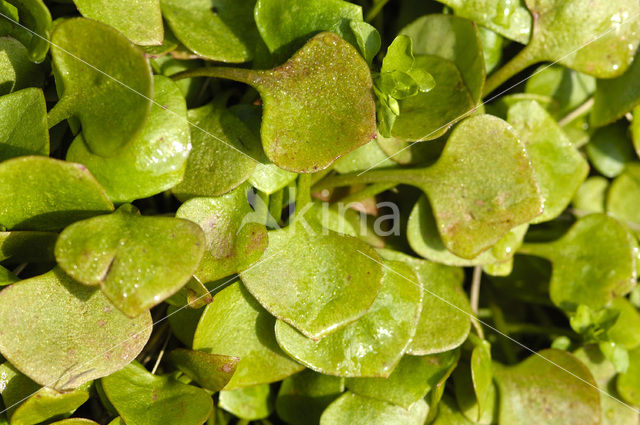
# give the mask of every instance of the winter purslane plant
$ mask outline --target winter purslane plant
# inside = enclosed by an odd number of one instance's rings
[[[0,286],[0,425],[196,425],[269,424],[312,425],[452,425],[487,424],[638,425],[640,415],[640,292],[637,288],[640,223],[640,63],[640,5],[637,0],[111,0],[0,0]]]

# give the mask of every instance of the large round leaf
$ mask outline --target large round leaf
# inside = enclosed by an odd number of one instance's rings
[[[0,97],[0,119],[3,124],[0,130],[0,161],[15,157],[29,155],[49,155],[49,134],[47,124],[46,105],[43,93],[40,89],[29,88],[9,94]]]
[[[136,137],[142,129],[150,109],[153,83],[150,66],[143,52],[133,45],[121,34],[107,25],[84,18],[71,18],[58,24],[52,36],[52,53],[54,69],[60,96],[60,100],[49,113],[49,125],[52,126],[65,119],[76,117],[80,122],[85,141],[92,152],[102,156],[111,156],[116,154]]]
[[[391,374],[409,345],[416,331],[422,307],[422,289],[411,269],[400,262],[385,262],[383,283],[377,298],[364,316],[355,322],[348,325],[317,341],[308,338],[283,321],[278,321],[276,325],[276,337],[281,347],[292,356],[313,370],[327,374],[349,377],[387,377]],[[373,261],[363,256],[367,261]]]
[[[254,213],[247,199],[248,186],[242,185],[231,192],[216,198],[193,198],[183,204],[176,213],[176,217],[187,219],[192,221],[200,226],[205,234],[206,248],[195,275],[202,282],[210,282],[244,270],[260,259],[267,246],[268,240],[266,226],[256,220],[250,220]]]
[[[516,366],[508,367],[494,365],[494,372],[500,394],[499,423],[503,425],[538,424],[588,425],[600,425],[600,397],[595,380],[585,365],[572,355],[560,350],[548,349],[530,357]]]
[[[210,395],[203,389],[180,382],[171,375],[157,376],[150,373],[141,365],[137,362],[133,362],[125,368],[102,379],[101,384],[106,396],[126,424],[145,425],[154,425],[162,423],[188,425],[202,425],[211,414],[213,407],[213,401]]]
[[[171,188],[182,181],[190,148],[190,131],[187,119],[186,103],[176,84],[166,77],[154,76],[154,100],[157,104],[153,105],[149,116],[140,134],[128,145],[115,155],[107,158],[92,153],[81,135],[72,143],[67,153],[66,160],[84,164],[104,187],[110,198],[115,202],[127,202],[151,196]]]
[[[253,58],[255,47],[259,37],[253,18],[253,11],[256,0],[161,0],[163,14],[176,37],[190,50],[202,57],[216,61],[236,63],[249,61]]]
[[[134,319],[128,318],[114,308],[100,291],[75,282],[57,268],[50,272],[12,285],[0,292],[0,352],[14,366],[37,383],[60,390],[68,390],[90,381],[110,374],[132,361],[143,348],[151,333],[151,317],[147,312]]]
[[[58,230],[73,222],[113,210],[113,206],[103,189],[84,166],[46,157],[28,156],[8,160],[0,163],[0,185],[3,189],[0,193],[0,224],[10,229],[44,230],[42,231]]]
[[[137,45],[160,45],[164,37],[162,18],[160,7],[160,0],[139,0],[135,1],[119,0],[73,0],[81,14],[86,17],[108,24],[124,34],[130,40]]]
[[[564,236],[555,241],[547,243],[527,243],[520,248],[519,252],[539,256],[551,261],[553,268],[549,290],[551,299],[557,306],[572,311],[581,303],[596,310],[606,305],[615,297],[627,294],[636,285],[636,271],[637,243],[632,233],[624,226],[614,219],[604,214],[592,214],[579,219]]]
[[[234,68],[206,68],[182,73],[180,78],[204,76],[232,79],[254,86],[259,92],[264,106],[261,130],[262,145],[267,156],[274,164],[289,171],[309,173],[326,168],[338,158],[375,138],[375,108],[370,70],[367,64],[352,45],[334,34],[325,32],[314,36],[287,63],[271,70],[254,70]]]
[[[323,414],[320,420],[320,425],[342,425],[346,424],[355,425],[423,425],[426,420],[429,409],[429,407],[424,400],[420,400],[407,409],[388,403],[383,402],[370,398],[360,396],[350,392],[347,392],[329,406]]]
[[[198,324],[193,340],[193,348],[210,353],[227,355],[240,358],[235,373],[224,388],[228,390],[278,381],[303,369],[302,365],[297,364],[282,352],[275,339],[273,332],[275,321],[250,295],[238,281],[218,293],[211,304],[207,306]]]
[[[293,326],[309,338],[319,339],[353,322],[364,315],[372,304],[381,286],[382,276],[382,266],[366,256],[379,258],[369,245],[354,237],[341,235],[315,224],[309,224],[301,217],[286,228],[269,232],[269,242],[261,263],[241,273],[242,282],[252,294],[271,314]]]
[[[127,315],[135,317],[172,295],[185,285],[197,267],[204,250],[204,235],[199,226],[187,220],[169,217],[143,217],[138,215],[132,206],[126,204],[114,213],[74,223],[62,232],[56,244],[55,253],[59,265],[73,278],[87,285],[98,285],[112,303]]]

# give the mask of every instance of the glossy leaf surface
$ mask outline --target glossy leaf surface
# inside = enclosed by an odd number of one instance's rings
[[[420,400],[410,407],[408,410],[392,404],[377,401],[377,400],[347,392],[331,404],[323,414],[320,421],[320,425],[339,425],[348,423],[354,425],[420,425],[425,422],[429,408],[427,404],[424,400]]]
[[[234,390],[229,390],[221,391],[219,397],[219,406],[223,409],[234,414],[237,417],[249,420],[254,420],[266,418],[270,415],[274,408],[274,399],[269,384],[263,384]]]

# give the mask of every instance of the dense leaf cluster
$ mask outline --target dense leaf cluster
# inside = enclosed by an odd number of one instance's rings
[[[640,9],[638,0],[167,0],[0,0],[0,286],[0,425],[165,425],[276,424],[305,425],[449,425],[488,424],[638,425],[640,399],[640,292],[638,288],[640,217]]]

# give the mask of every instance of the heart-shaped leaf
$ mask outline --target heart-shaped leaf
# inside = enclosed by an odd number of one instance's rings
[[[211,396],[203,389],[182,383],[170,375],[156,376],[146,371],[144,367],[134,361],[123,369],[102,379],[101,382],[104,392],[125,423],[141,425],[154,425],[160,423],[172,423],[184,425],[202,425],[210,415],[213,408],[213,402]]]
[[[301,3],[287,2],[276,0],[258,0],[255,9],[255,21],[261,36],[271,53],[275,54],[277,59],[286,58],[299,48],[308,37],[320,31],[330,31],[355,44],[355,39],[349,23],[363,21],[361,6],[342,0],[309,0]]]
[[[29,155],[49,155],[49,137],[47,121],[45,100],[41,89],[29,88],[0,97],[0,119],[3,125],[0,131],[0,162],[15,157]]]
[[[0,37],[0,95],[7,94],[28,87],[42,87],[44,76],[44,68],[31,62],[26,48],[18,41],[11,37]]]
[[[6,188],[0,194],[0,223],[9,229],[48,230],[58,230],[75,221],[113,210],[113,206],[100,185],[91,175],[84,166],[45,157],[29,156],[7,160],[0,164],[0,187]]]
[[[63,414],[73,411],[89,399],[89,393],[85,390],[79,389],[71,391],[59,392],[49,388],[40,386],[14,368],[10,363],[6,362],[0,365],[0,375],[4,384],[2,395],[3,402],[7,407],[7,414],[11,424],[34,425]]]
[[[531,223],[538,223],[548,221],[560,215],[568,205],[577,189],[587,176],[589,169],[587,162],[572,144],[552,117],[536,101],[524,101],[515,104],[509,108],[507,120],[514,128],[520,138],[524,142],[536,175],[543,201],[544,209],[541,215],[533,219]]]
[[[157,104],[153,105],[149,116],[141,133],[117,154],[107,158],[92,153],[81,135],[71,144],[66,157],[67,161],[76,162],[85,165],[103,186],[110,198],[115,202],[127,202],[151,196],[171,188],[182,181],[190,149],[190,134],[185,101],[175,83],[163,76],[154,76],[154,100]]]
[[[600,397],[595,380],[585,365],[571,354],[560,350],[548,349],[531,356],[516,366],[508,367],[493,366],[500,393],[499,423],[506,425],[517,425],[525,423],[555,423],[569,425],[600,425]]]
[[[624,73],[632,62],[640,40],[637,35],[640,31],[640,24],[636,18],[640,11],[640,4],[634,0],[613,0],[608,2],[594,3],[590,0],[524,0],[534,18],[531,39],[525,48],[507,64],[490,77],[485,88],[485,93],[490,93],[509,78],[533,64],[544,61],[557,62],[572,69],[600,78],[614,78]]]
[[[526,44],[529,40],[531,31],[532,21],[531,15],[525,6],[523,0],[512,1],[494,0],[437,0],[454,9],[456,15],[469,19],[487,27],[505,37],[523,44]]]
[[[52,19],[49,10],[42,0],[7,0],[8,3],[14,6],[17,10],[16,16],[3,17],[0,21],[0,34],[9,34],[21,42],[28,49],[30,58],[34,62],[39,63],[44,60],[49,49],[49,37],[52,25]],[[6,6],[1,8],[5,16],[7,12]]]
[[[375,107],[372,90],[371,74],[365,61],[349,43],[334,34],[325,32],[314,36],[285,64],[275,69],[261,71],[236,68],[205,68],[180,74],[179,78],[203,76],[226,78],[252,85],[259,91],[264,106],[261,130],[262,145],[267,156],[274,164],[289,171],[309,173],[324,169],[339,157],[366,143],[375,137]]]
[[[421,425],[425,423],[429,409],[429,407],[424,400],[420,400],[414,404],[408,409],[388,403],[379,401],[368,397],[364,397],[350,392],[346,392],[326,409],[320,420],[320,425],[342,425],[346,424],[355,425]]]
[[[309,338],[320,339],[355,321],[364,315],[371,306],[381,286],[382,276],[382,266],[369,258],[379,258],[369,245],[353,237],[341,235],[320,226],[314,222],[307,223],[302,216],[286,228],[269,232],[269,242],[261,263],[241,273],[242,282],[257,300],[272,314],[293,326]]]
[[[214,102],[208,105],[189,111],[188,115],[189,121],[193,124],[191,132],[191,142],[193,147],[189,155],[183,181],[173,188],[173,192],[180,200],[186,200],[192,197],[199,197],[218,196],[233,190],[249,178],[255,169],[255,147],[259,145],[256,137],[236,116],[226,109],[224,105],[218,102]]]
[[[242,185],[228,194],[215,198],[193,198],[183,204],[176,213],[176,217],[187,219],[196,223],[201,227],[205,235],[206,246],[204,254],[195,274],[201,282],[210,282],[244,270],[260,259],[267,246],[268,240],[267,231],[265,225],[259,222],[253,222],[250,218],[254,212],[247,200],[248,185]]]
[[[614,219],[604,214],[591,214],[578,220],[564,236],[552,242],[544,243],[526,243],[519,249],[519,253],[539,256],[551,261],[553,268],[549,290],[551,299],[555,305],[570,311],[574,310],[581,303],[593,309],[597,309],[605,305],[615,297],[625,295],[636,285],[636,272],[637,242],[629,230]]]
[[[199,351],[195,351],[179,348],[172,351],[169,355],[171,362],[182,372],[201,386],[213,392],[218,392],[228,383],[236,369],[239,359],[236,357],[212,354]]]
[[[274,398],[269,384],[263,384],[234,390],[221,391],[219,395],[219,407],[242,419],[251,420],[263,419],[269,416],[274,408]]]
[[[91,152],[103,156],[113,156],[134,139],[143,128],[150,110],[153,84],[149,64],[143,53],[116,30],[104,24],[84,18],[66,19],[58,25],[52,35],[52,51],[53,63],[60,99],[49,113],[49,126],[51,127],[63,120],[73,117],[79,119],[84,139]]]
[[[606,359],[595,345],[588,345],[577,350],[574,354],[590,371],[598,385],[599,389],[604,392],[600,397],[600,401],[602,414],[601,419],[601,425],[636,425],[638,420],[638,414],[618,401],[620,397],[615,390],[615,383],[617,372],[611,363]]]
[[[259,37],[253,18],[253,11],[256,0],[161,0],[162,11],[164,16],[176,37],[190,50],[202,57],[216,61],[236,63],[249,61],[253,58],[255,47]]]
[[[321,373],[347,377],[387,377],[391,374],[409,345],[416,331],[422,307],[422,289],[411,269],[400,262],[386,262],[384,268],[383,283],[377,298],[363,317],[318,341],[308,338],[283,321],[278,321],[276,325],[276,337],[280,345],[286,352],[311,369]],[[374,261],[363,256],[367,261]]]
[[[279,417],[292,425],[306,425],[310,423],[318,423],[325,408],[345,391],[344,379],[327,375],[319,374],[307,369],[282,381],[276,400],[276,411]]]
[[[151,333],[151,314],[145,313],[134,319],[128,318],[115,309],[100,291],[80,284],[66,276],[59,268],[50,272],[12,285],[0,292],[0,352],[15,367],[37,383],[59,390],[68,390],[118,370],[135,358],[143,348]]]
[[[251,296],[238,281],[218,293],[211,304],[207,306],[198,324],[193,341],[193,349],[211,353],[222,354],[240,358],[235,373],[224,388],[228,390],[278,381],[303,369],[303,367],[286,356],[277,344],[273,331],[275,321]]]
[[[615,123],[608,126],[602,127],[596,130],[591,137],[585,149],[588,157],[591,163],[596,170],[605,176],[611,178],[620,175],[624,170],[627,164],[635,159],[635,155],[632,144],[627,134],[627,126],[620,123]]]
[[[58,264],[73,278],[87,285],[98,285],[112,303],[130,317],[135,317],[171,296],[187,283],[197,267],[204,250],[204,235],[199,226],[187,220],[168,217],[143,217],[137,214],[136,208],[125,204],[114,213],[74,223],[62,232],[56,244],[55,253]]]
[[[421,260],[399,252],[386,249],[378,251],[384,259],[403,262],[412,268],[419,282],[423,288],[423,307],[416,332],[407,350],[408,355],[424,355],[449,351],[459,346],[466,340],[470,330],[470,318],[468,313],[471,309],[466,295],[461,287],[464,276],[461,269]],[[443,299],[438,299],[436,295]]]
[[[488,115],[476,115],[465,120],[454,129],[441,156],[435,164],[424,168],[389,170],[373,170],[357,176],[352,175],[332,176],[325,179],[313,188],[318,189],[358,183],[401,183],[416,186],[425,192],[430,200],[440,235],[447,249],[460,257],[471,259],[496,243],[515,227],[528,222],[540,214],[542,209],[542,202],[534,171],[523,145],[506,122],[496,117]]]
[[[517,248],[521,245],[529,224],[520,225],[512,229],[492,247],[472,259],[461,258],[447,250],[438,232],[438,228],[430,205],[427,197],[422,195],[414,206],[409,217],[407,228],[407,238],[412,249],[421,256],[435,262],[453,266],[461,266],[492,265],[509,264]]]
[[[444,353],[425,356],[404,356],[392,373],[386,378],[348,378],[346,384],[348,390],[360,395],[392,403],[408,409],[413,404],[421,399],[445,376],[449,369],[457,363],[458,353],[454,351],[449,351]]]
[[[164,37],[162,18],[160,7],[160,0],[145,0],[133,2],[105,0],[73,0],[81,14],[86,17],[102,22],[118,30],[134,43],[140,45],[160,45]]]

